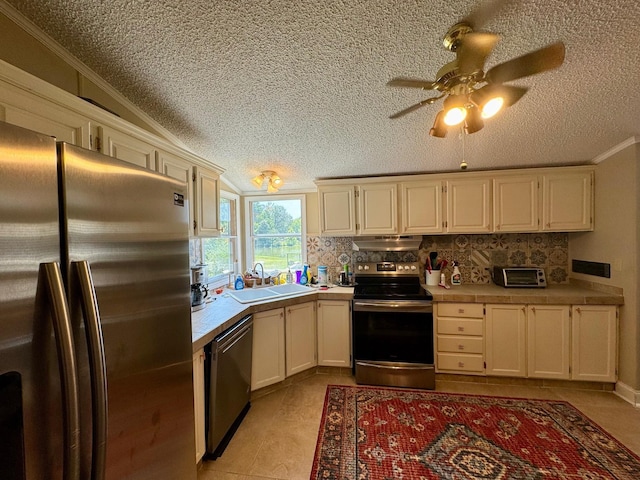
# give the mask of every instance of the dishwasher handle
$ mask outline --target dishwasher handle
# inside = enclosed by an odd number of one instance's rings
[[[214,342],[215,346],[215,353],[224,353],[242,338],[251,328],[253,323],[251,314],[237,323],[228,330],[219,336],[215,338]]]

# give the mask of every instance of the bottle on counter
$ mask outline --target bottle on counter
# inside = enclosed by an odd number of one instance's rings
[[[458,262],[454,260],[453,265],[453,272],[451,276],[451,285],[461,285],[461,274],[458,266]]]
[[[286,276],[286,283],[288,284],[292,284],[293,282],[293,275],[289,267]]]
[[[302,285],[306,285],[309,281],[309,266],[306,264],[304,264],[302,273],[300,279],[300,284]]]
[[[234,286],[235,290],[240,290],[244,289],[244,281],[242,275],[237,275]]]

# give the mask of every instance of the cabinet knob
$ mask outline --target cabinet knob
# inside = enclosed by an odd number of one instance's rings
[[[460,344],[458,346],[458,350],[464,350],[464,345]]]
[[[581,314],[581,308],[579,307],[577,307],[576,310],[577,313],[580,314]]]
[[[524,307],[522,307],[522,312],[526,314],[526,308]]]
[[[460,332],[464,332],[464,327],[460,326],[458,328],[459,333]]]
[[[461,308],[462,309],[458,309],[458,313],[461,314],[462,314],[466,311],[465,310]]]
[[[464,362],[458,362],[458,367],[460,368],[464,368]]]

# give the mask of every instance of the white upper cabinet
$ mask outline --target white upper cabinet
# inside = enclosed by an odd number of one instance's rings
[[[538,175],[524,175],[520,176],[510,176],[493,178],[493,216],[494,228],[496,232],[534,232],[539,229],[538,196]]]
[[[360,234],[365,235],[377,235],[394,234],[398,233],[397,184],[379,184],[364,184],[359,187],[358,194],[358,211],[359,215],[358,228]]]
[[[219,216],[220,200],[220,183],[219,174],[214,171],[199,167],[194,167],[195,179],[194,192],[195,200],[194,211],[195,219],[194,232],[195,236],[208,237],[220,236]]]
[[[0,120],[24,128],[54,137],[58,140],[84,148],[91,149],[90,122],[88,118],[12,86],[2,83],[0,90]]]
[[[195,219],[194,212],[195,199],[193,193],[193,188],[194,166],[189,162],[177,156],[158,149],[157,154],[158,167],[160,172],[172,178],[185,182],[187,186],[187,198],[189,213],[189,231],[193,232]]]
[[[576,231],[593,230],[593,198],[592,194],[593,188],[593,172],[589,170],[565,171],[555,173],[548,173],[543,175],[542,190],[542,201],[543,205],[542,220],[542,231]]]
[[[121,131],[105,126],[99,127],[100,135],[99,151],[110,156],[135,165],[155,171],[157,170],[156,153],[156,147],[146,142]]]
[[[322,185],[318,187],[320,218],[320,230],[322,234],[332,236],[348,235],[352,236],[356,234],[355,205],[355,187],[352,185]]]
[[[446,181],[447,214],[446,229],[447,233],[491,233],[491,179],[482,177],[466,179],[457,178]]]
[[[401,198],[400,202],[401,208],[401,224],[400,233],[405,234],[420,234],[439,233],[443,232],[442,205],[442,182],[439,180],[435,181],[423,180],[425,181],[405,182],[400,184]]]

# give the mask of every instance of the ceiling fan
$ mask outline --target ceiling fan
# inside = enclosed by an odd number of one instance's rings
[[[476,31],[479,18],[486,17],[490,9],[495,12],[497,3],[503,3],[499,0],[490,3],[454,25],[449,29],[443,39],[443,46],[456,55],[456,59],[445,65],[437,72],[435,81],[430,81],[401,77],[392,78],[386,86],[433,90],[440,93],[389,116],[392,119],[399,118],[426,105],[430,105],[443,98],[443,109],[437,113],[430,135],[441,138],[445,137],[449,127],[464,124],[464,131],[468,134],[475,133],[484,127],[484,119],[492,117],[504,107],[512,106],[527,92],[528,88],[506,85],[504,83],[557,68],[563,64],[565,49],[563,42],[557,42],[492,67],[485,72],[485,61],[499,41],[499,35],[490,32]]]

